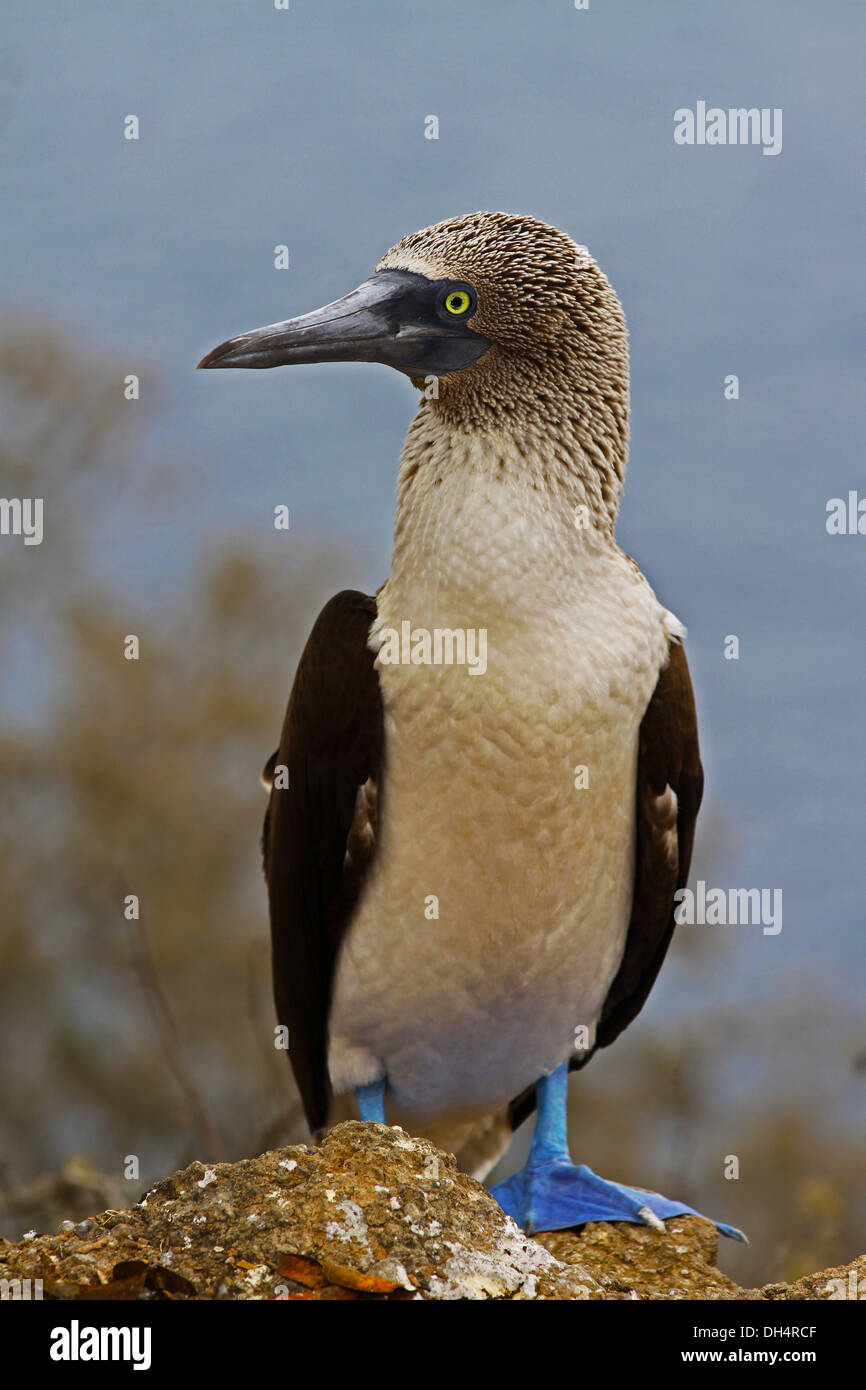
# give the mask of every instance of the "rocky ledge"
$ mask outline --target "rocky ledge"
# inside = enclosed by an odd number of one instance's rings
[[[529,1239],[510,1221],[480,1183],[457,1171],[453,1158],[395,1128],[349,1122],[335,1127],[321,1148],[293,1147],[230,1164],[193,1164],[153,1186],[133,1209],[108,1210],[81,1223],[63,1222],[57,1235],[29,1235],[16,1244],[0,1240],[0,1277],[8,1296],[41,1296],[47,1299],[321,1299],[718,1300],[825,1299],[852,1283],[866,1288],[866,1255],[844,1269],[827,1270],[790,1285],[778,1284],[742,1290],[716,1268],[717,1234],[711,1223],[690,1216],[667,1221],[664,1235],[647,1227],[598,1223],[576,1232],[556,1232]]]

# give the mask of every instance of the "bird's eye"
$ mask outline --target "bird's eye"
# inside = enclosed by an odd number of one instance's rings
[[[451,314],[458,316],[465,314],[471,305],[471,299],[469,294],[465,291],[460,290],[448,293],[445,298],[444,305],[447,311]]]

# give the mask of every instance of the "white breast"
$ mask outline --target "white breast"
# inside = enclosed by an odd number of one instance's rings
[[[534,488],[520,495],[492,469],[480,467],[423,478],[399,520],[394,569],[382,592],[371,642],[379,648],[386,628],[486,629],[487,670],[474,676],[464,667],[377,663],[386,714],[386,761],[381,839],[374,870],[338,963],[330,1025],[330,1071],[337,1093],[388,1075],[389,1117],[417,1130],[429,1120],[464,1120],[488,1114],[569,1055],[579,1026],[593,1029],[622,954],[632,899],[637,735],[675,624],[630,561],[608,539],[575,528],[571,513]]]

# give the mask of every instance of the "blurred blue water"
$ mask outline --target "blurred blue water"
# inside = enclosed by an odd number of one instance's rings
[[[233,333],[319,305],[357,284],[399,235],[450,215],[485,207],[533,212],[589,245],[623,298],[632,336],[633,454],[618,535],[687,626],[708,774],[708,801],[734,832],[723,883],[784,889],[784,930],[776,939],[748,929],[713,989],[750,1002],[772,994],[785,971],[806,972],[852,1001],[863,999],[866,538],[826,535],[825,501],[866,485],[862,380],[862,5],[727,2],[549,4],[301,3],[282,13],[265,3],[6,4],[0,78],[0,148],[4,231],[0,306],[48,317],[143,377],[141,410],[159,447],[190,462],[190,496],[158,529],[138,536],[119,496],[94,518],[94,540],[117,587],[148,603],[175,587],[186,560],[223,533],[254,541],[270,536],[273,505],[287,502],[295,529],[338,535],[358,556],[358,587],[373,587],[388,570],[396,459],[415,400],[406,382],[383,368],[339,366],[270,373],[194,374],[201,353]],[[771,159],[753,147],[685,148],[673,144],[673,111],[702,99],[711,104],[784,108],[783,153]],[[740,662],[722,659],[725,634],[740,635]],[[723,377],[739,374],[741,400],[724,400]],[[290,271],[273,269],[273,247],[288,243]],[[141,119],[140,141],[122,138],[127,113]],[[439,116],[440,140],[423,139],[424,116]],[[118,521],[134,539],[125,555],[111,533]]]

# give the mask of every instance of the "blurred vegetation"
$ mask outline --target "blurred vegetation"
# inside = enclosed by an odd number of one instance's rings
[[[278,569],[249,552],[229,548],[204,558],[177,605],[136,603],[114,591],[91,548],[101,511],[127,496],[129,511],[150,507],[157,519],[171,492],[168,478],[156,490],[135,476],[134,411],[124,402],[116,369],[65,350],[52,332],[19,325],[0,337],[0,401],[4,422],[0,459],[1,495],[45,498],[46,538],[40,548],[6,537],[0,547],[0,951],[3,997],[0,1037],[7,1064],[0,1111],[0,1174],[10,1201],[29,1176],[56,1165],[72,1143],[114,1176],[129,1153],[139,1156],[142,1183],[191,1158],[237,1156],[305,1130],[286,1058],[273,1048],[266,905],[258,841],[266,800],[257,775],[276,744],[294,665],[312,617],[339,574],[339,560],[326,549],[310,564],[288,546]],[[133,893],[141,900],[139,921],[125,920],[124,899]],[[140,660],[124,659],[126,635],[140,638]]]
[[[132,600],[100,561],[112,515],[149,513],[158,526],[180,467],[146,457],[112,364],[71,351],[52,329],[19,322],[0,332],[0,495],[46,498],[46,538],[41,548],[0,537],[0,1048],[4,1060],[0,1110],[0,1231],[9,1236],[136,1198],[148,1183],[192,1159],[235,1158],[308,1137],[285,1056],[273,1049],[266,905],[258,845],[264,801],[257,774],[276,743],[294,666],[315,613],[328,594],[353,581],[347,556],[295,540],[268,564],[259,545],[207,546],[171,603],[149,601],[146,577]],[[682,934],[673,969],[701,1001],[700,1021],[686,1029],[649,1012],[610,1054],[601,1055],[574,1085],[573,1151],[606,1175],[636,1182],[653,1171],[659,1186],[748,1229],[753,1246],[725,1263],[745,1283],[797,1275],[854,1256],[866,1248],[863,1141],[830,1108],[866,1083],[853,1064],[858,1041],[843,1018],[813,1046],[800,1018],[763,1010],[761,1031],[707,1009],[706,977],[718,968],[719,937]],[[746,1100],[725,1091],[725,1066],[737,1060],[748,1081]],[[784,1090],[776,1063],[794,1056],[803,1070],[800,1088]],[[832,1098],[817,1084],[819,1056],[840,1081]],[[740,1181],[725,1182],[722,1161],[731,1152],[741,1159]],[[124,659],[124,638],[140,638],[140,661]],[[128,893],[140,899],[140,921],[123,917]],[[140,1159],[139,1178],[123,1179],[128,1155]]]

